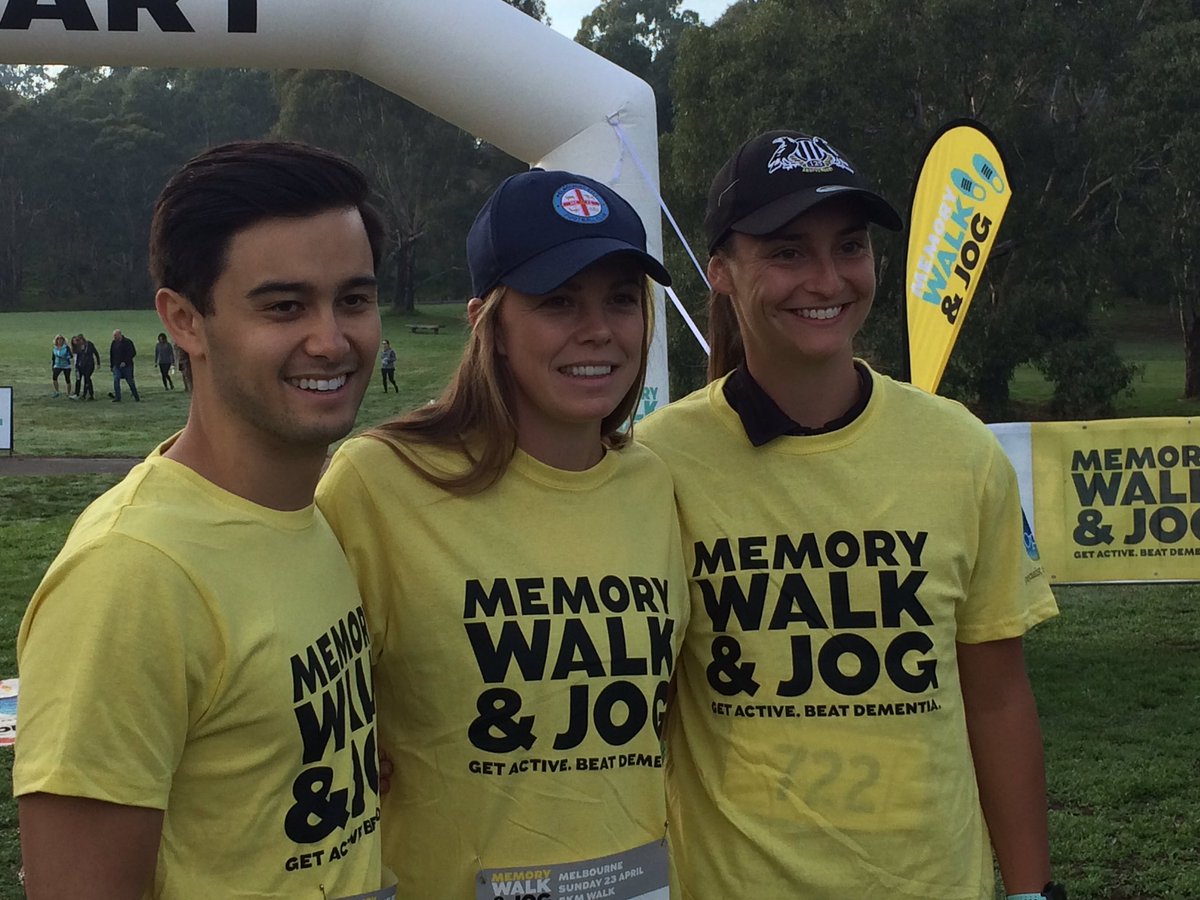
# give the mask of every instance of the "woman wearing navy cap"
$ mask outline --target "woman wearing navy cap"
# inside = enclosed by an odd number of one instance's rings
[[[413,896],[457,898],[584,895],[665,900],[667,893],[661,730],[673,662],[687,621],[686,586],[672,487],[664,465],[624,430],[641,396],[649,345],[650,279],[670,282],[661,264],[646,252],[645,231],[633,208],[609,187],[576,174],[535,170],[506,179],[481,210],[466,241],[475,297],[467,304],[471,335],[457,371],[439,399],[349,441],[336,454],[317,494],[356,571],[371,626],[381,744],[394,760],[395,777],[382,807],[384,856]]]
[[[993,896],[993,847],[1010,900],[1064,896],[1050,878],[1043,758],[1036,709],[1023,662],[1021,635],[1058,611],[1035,556],[1025,549],[1016,478],[995,437],[963,407],[885,377],[854,356],[853,342],[873,303],[877,279],[869,224],[900,230],[900,218],[843,153],[818,135],[776,130],[743,143],[713,181],[705,222],[709,248],[711,384],[648,418],[638,435],[668,463],[675,481],[693,609],[669,725],[672,844],[684,900],[723,897],[990,900]]]

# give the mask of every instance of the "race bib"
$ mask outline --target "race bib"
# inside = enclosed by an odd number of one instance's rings
[[[595,859],[511,868],[486,869],[479,872],[475,900],[669,900],[667,843],[664,839],[623,852]]]

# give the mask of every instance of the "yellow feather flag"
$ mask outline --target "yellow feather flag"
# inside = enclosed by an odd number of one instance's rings
[[[977,121],[962,119],[945,124],[932,141],[917,175],[911,210],[906,276],[906,309],[908,356],[911,383],[932,393],[936,392],[993,245],[1011,195],[1004,161],[990,133]]]

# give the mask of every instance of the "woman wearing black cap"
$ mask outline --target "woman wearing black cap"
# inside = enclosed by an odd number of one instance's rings
[[[1020,635],[1057,611],[1039,567],[1025,550],[1015,476],[995,438],[964,408],[878,374],[853,354],[853,340],[870,310],[876,287],[869,223],[899,231],[901,219],[842,153],[818,136],[782,131],[760,135],[740,147],[712,184],[706,220],[712,293],[710,385],[647,419],[638,434],[673,470],[694,612],[679,666],[679,688],[669,727],[672,845],[684,897],[953,898],[980,900],[993,897],[991,838],[1006,886],[1017,897],[1059,896],[1049,880],[1044,776],[1039,724],[1023,661]]]
[[[483,207],[467,239],[474,295],[467,308],[472,332],[461,363],[441,398],[348,442],[336,454],[317,496],[357,572],[372,634],[381,745],[394,760],[395,776],[382,808],[384,862],[401,875],[412,896],[443,897],[600,895],[621,898],[667,896],[661,728],[675,653],[687,622],[686,582],[671,484],[664,465],[623,430],[641,396],[649,342],[650,278],[667,284],[667,272],[646,250],[644,229],[632,207],[605,185],[570,173],[534,171],[508,178]]]

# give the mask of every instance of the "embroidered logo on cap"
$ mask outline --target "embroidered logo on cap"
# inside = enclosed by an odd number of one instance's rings
[[[852,174],[855,170],[823,139],[818,137],[802,138],[783,136],[773,139],[776,149],[767,165],[768,173],[774,174],[779,171],[790,171],[798,169],[804,172],[830,172],[835,166]]]
[[[560,188],[554,196],[553,204],[556,212],[563,218],[573,222],[593,224],[603,222],[609,216],[609,208],[603,199],[586,186],[578,183],[571,183]]]

